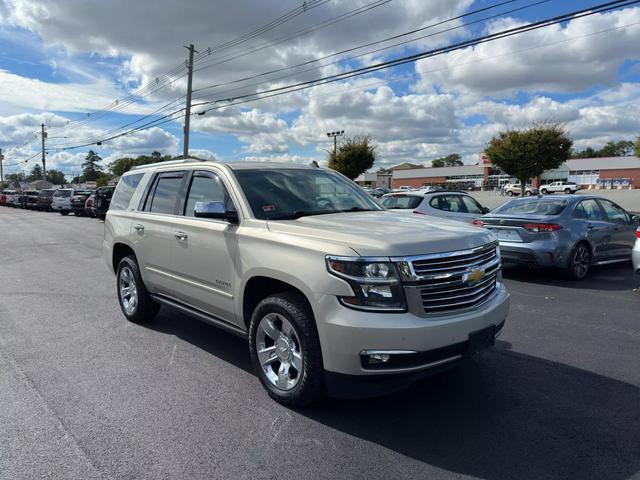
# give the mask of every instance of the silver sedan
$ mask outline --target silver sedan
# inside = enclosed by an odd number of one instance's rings
[[[583,196],[563,195],[551,197],[534,197],[511,200],[473,223],[491,230],[499,240],[503,262],[545,267],[558,267],[566,270],[572,278],[579,280],[586,276],[591,266],[629,261],[636,235],[636,228],[640,221],[640,217],[631,215],[610,200],[594,196]]]

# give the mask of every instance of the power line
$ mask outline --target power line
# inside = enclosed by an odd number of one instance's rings
[[[355,69],[349,71],[323,77],[316,79],[235,97],[233,101],[245,99],[262,95],[258,98],[268,98],[286,93],[290,93],[315,86],[342,80],[417,61],[417,60],[443,54],[500,39],[531,31],[560,23],[564,21],[580,18],[640,3],[640,0],[616,0],[584,9],[574,11],[569,13],[530,23],[516,27],[447,46],[434,49]],[[213,107],[198,113],[203,114],[211,110],[225,107]],[[246,103],[254,100],[248,100],[238,103]],[[208,103],[215,103],[222,100],[216,100]],[[272,95],[263,95],[270,92]]]

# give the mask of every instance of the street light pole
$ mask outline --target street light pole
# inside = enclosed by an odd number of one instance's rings
[[[2,153],[2,149],[0,147],[0,191],[2,191],[4,187],[3,170],[3,163],[4,157]]]
[[[47,134],[45,131],[45,125],[43,122],[41,125],[41,132],[42,158],[42,162],[43,172],[42,172],[44,183],[44,187],[42,188],[46,188],[47,177],[46,176],[46,169],[45,146],[45,139],[47,138]]]
[[[327,137],[333,138],[334,144],[334,158],[336,157],[337,153],[337,137],[345,135],[344,134],[344,130],[340,130],[342,131],[327,132]]]
[[[192,90],[193,66],[193,62],[194,52],[198,53],[194,48],[194,44],[190,44],[187,48],[189,52],[189,55],[187,63],[188,70],[187,89],[185,117],[184,128],[183,151],[183,159],[188,158],[189,152],[189,140],[190,120],[191,112]]]

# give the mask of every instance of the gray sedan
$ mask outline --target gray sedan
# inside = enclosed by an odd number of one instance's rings
[[[471,196],[463,192],[451,192],[438,189],[431,190],[420,190],[402,193],[398,192],[383,196],[380,202],[386,209],[412,211],[412,213],[470,223],[482,215],[489,212],[488,208],[482,206]]]
[[[591,266],[619,262],[629,261],[634,243],[636,227],[640,222],[640,217],[633,216],[613,202],[599,197],[562,195],[551,197],[534,197],[511,200],[473,223],[488,228],[497,236],[504,262],[546,267],[558,267],[566,270],[573,279],[583,279]]]

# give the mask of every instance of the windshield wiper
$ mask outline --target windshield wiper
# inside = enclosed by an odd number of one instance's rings
[[[306,216],[320,215],[333,213],[337,213],[337,211],[331,210],[323,210],[321,211],[295,211],[283,214],[273,216],[268,218],[268,220],[294,220]]]
[[[358,206],[347,209],[339,210],[337,211],[340,212],[357,212],[372,211],[374,210],[369,208],[357,207]]]

